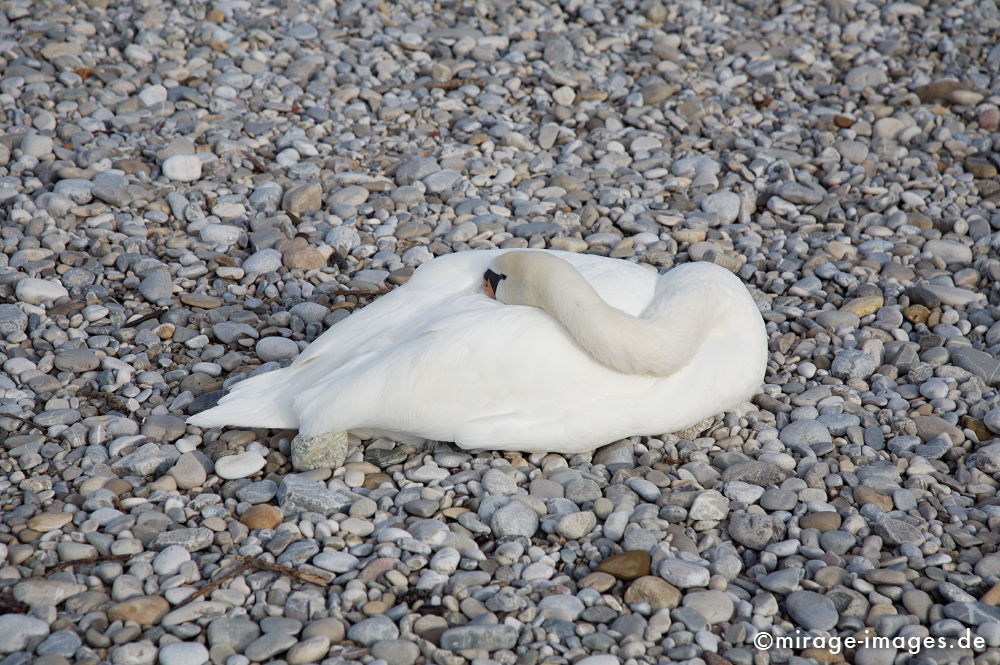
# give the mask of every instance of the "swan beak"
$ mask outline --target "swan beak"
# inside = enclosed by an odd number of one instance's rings
[[[495,292],[493,287],[489,280],[485,279],[483,281],[483,289],[486,295],[491,299],[495,299]]]

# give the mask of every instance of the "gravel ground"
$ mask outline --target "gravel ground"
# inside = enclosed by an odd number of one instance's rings
[[[994,2],[606,2],[255,2],[0,1],[0,336],[0,665],[172,665],[278,663],[578,665],[828,663],[1000,663],[1000,260],[1000,75],[1000,15]],[[696,431],[630,439],[583,455],[466,454],[445,443],[418,450],[385,439],[354,446],[345,468],[294,474],[288,461],[291,432],[186,428],[183,418],[210,405],[236,380],[287,363],[317,335],[438,254],[492,247],[550,247],[612,256],[664,268],[693,259],[717,262],[744,278],[765,316],[772,351],[765,385],[756,400]],[[857,638],[835,652],[802,642],[768,647],[767,637]]]

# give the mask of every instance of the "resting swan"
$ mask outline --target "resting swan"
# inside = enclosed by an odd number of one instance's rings
[[[349,432],[363,438],[382,436],[450,441],[467,450],[506,450],[578,453],[633,435],[670,433],[685,428],[753,396],[763,379],[767,358],[767,339],[762,317],[743,283],[729,271],[711,263],[686,263],[662,274],[623,260],[547,250],[465,251],[440,257],[420,266],[408,283],[331,327],[285,368],[256,376],[236,384],[217,406],[190,417],[187,423],[205,428],[227,425],[299,429],[292,451],[294,465],[300,469],[342,465]]]

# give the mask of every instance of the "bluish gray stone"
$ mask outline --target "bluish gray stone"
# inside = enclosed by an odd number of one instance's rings
[[[284,515],[293,515],[302,511],[315,512],[327,515],[343,511],[350,507],[356,497],[342,491],[328,489],[323,483],[306,479],[296,474],[288,474],[282,481],[277,492],[277,498]]]
[[[835,627],[839,618],[839,613],[831,599],[819,593],[811,591],[798,590],[789,594],[785,601],[786,609],[793,620],[801,627],[806,630],[830,630]]]
[[[539,525],[539,519],[535,511],[525,504],[517,500],[512,500],[494,512],[490,523],[494,536],[498,538],[509,536],[522,536],[530,538],[537,532]]]
[[[192,528],[183,528],[161,532],[149,543],[149,548],[155,551],[164,549],[172,545],[178,545],[192,552],[207,548],[212,544],[214,536],[212,531],[204,527],[194,527]]]
[[[842,379],[867,379],[877,368],[877,361],[871,356],[858,349],[844,349],[837,353],[831,366],[831,373],[835,376]]]
[[[361,621],[351,626],[347,633],[347,638],[366,647],[382,641],[398,639],[399,635],[399,629],[392,620],[385,616],[379,615]]]
[[[465,625],[446,630],[441,637],[441,647],[446,650],[457,651],[473,649],[491,651],[506,649],[512,649],[517,645],[518,632],[514,627],[503,624],[495,624],[493,625]]]

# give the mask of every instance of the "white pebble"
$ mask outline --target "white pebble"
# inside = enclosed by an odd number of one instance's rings
[[[173,155],[165,160],[162,165],[162,174],[169,179],[184,182],[189,182],[197,180],[201,177],[202,165],[200,158],[195,155]]]
[[[18,300],[32,304],[41,304],[47,301],[52,301],[64,296],[68,296],[68,291],[61,283],[55,280],[49,280],[34,278],[23,278],[17,282],[15,289],[15,293]]]
[[[139,94],[140,100],[148,107],[167,101],[168,94],[166,89],[163,85],[155,84],[145,87]]]
[[[221,478],[229,480],[248,477],[263,469],[266,464],[265,458],[257,452],[247,452],[236,455],[225,456],[216,461],[215,466],[215,474]]]

